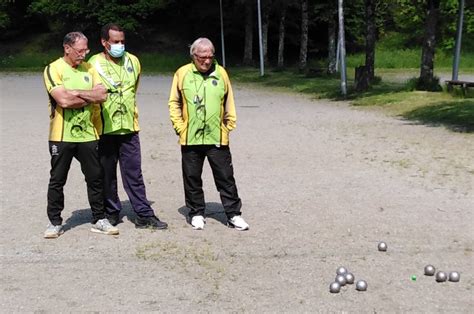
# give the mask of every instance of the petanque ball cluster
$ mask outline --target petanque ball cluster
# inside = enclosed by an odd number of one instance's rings
[[[336,273],[335,281],[331,283],[329,287],[329,291],[332,293],[339,293],[342,287],[348,284],[353,284],[355,280],[355,278],[353,274],[349,272],[346,268],[341,266],[341,267],[337,268]],[[367,285],[366,281],[362,280],[358,280],[356,283],[356,290],[361,291],[366,291],[367,289]]]
[[[449,281],[454,282],[459,282],[460,280],[460,276],[459,272],[455,271],[450,271],[452,272],[447,273],[443,271],[437,271],[436,273],[436,268],[432,265],[426,265],[424,268],[424,274],[427,276],[433,276],[434,274],[436,282],[445,282],[449,280]]]
[[[348,271],[345,267],[342,266],[337,268],[335,280],[330,284],[329,289],[330,293],[339,293],[342,287],[348,284],[353,284],[355,280],[354,275]],[[460,282],[460,273],[456,271],[452,271],[448,273],[443,271],[436,271],[436,268],[432,265],[426,265],[424,268],[424,275],[429,276],[434,276],[437,283],[438,282],[444,282],[448,281],[455,282]],[[366,280],[358,280],[355,286],[357,291],[366,291],[368,286]],[[387,244],[384,242],[378,242],[378,250],[382,252],[387,252]],[[416,277],[417,276],[413,275],[411,280],[416,281]]]

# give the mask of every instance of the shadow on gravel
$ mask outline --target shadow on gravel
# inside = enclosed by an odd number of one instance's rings
[[[225,213],[225,211],[222,205],[222,204],[214,202],[208,202],[207,204],[206,202],[205,214],[206,218],[210,218],[215,220],[223,224],[223,225],[227,225],[227,217]],[[178,208],[178,212],[186,218],[187,223],[191,224],[190,223],[189,214],[189,209],[185,206]]]
[[[67,231],[81,225],[91,223],[92,217],[91,210],[92,209],[89,208],[85,209],[81,209],[73,211],[72,215],[65,221],[63,228],[64,231]]]
[[[73,211],[71,216],[65,222],[63,228],[64,231],[67,231],[84,224],[90,224],[92,220],[91,208],[84,209],[80,209]],[[130,222],[134,223],[137,217],[135,213],[132,208],[130,201],[121,201],[122,209],[120,215],[120,220],[119,224],[123,222],[123,218],[126,217]],[[150,202],[151,204],[154,202]]]
[[[129,222],[134,223],[136,219],[137,215],[136,214],[133,210],[131,203],[127,200],[128,201],[121,201],[122,210],[121,211],[119,215],[120,221],[119,219],[119,224],[122,223],[123,223],[123,218],[126,217]],[[154,203],[150,201],[150,205],[152,205]]]

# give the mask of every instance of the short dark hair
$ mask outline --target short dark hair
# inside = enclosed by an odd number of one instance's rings
[[[108,23],[101,28],[101,38],[105,40],[109,40],[109,31],[112,30],[118,31],[120,32],[124,32],[123,28],[119,25],[115,23]]]
[[[87,37],[81,32],[74,31],[76,32],[71,32],[66,34],[63,40],[63,45],[72,45],[77,41],[80,39],[86,39],[87,41]]]

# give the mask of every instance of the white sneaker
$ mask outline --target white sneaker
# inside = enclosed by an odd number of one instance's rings
[[[104,234],[109,235],[118,235],[120,230],[116,227],[112,226],[108,220],[109,219],[104,218],[99,220],[94,224],[92,226],[91,230],[92,232]]]
[[[63,235],[64,231],[62,228],[62,225],[55,225],[49,224],[45,232],[44,233],[44,238],[49,239],[58,238],[62,233]]]
[[[249,225],[245,221],[240,215],[236,215],[228,220],[228,222],[229,226],[233,227],[237,230],[240,231],[244,231],[249,229]]]
[[[205,223],[205,219],[204,217],[200,215],[195,215],[197,216],[193,216],[191,222],[192,228],[195,230],[203,230],[204,228]]]

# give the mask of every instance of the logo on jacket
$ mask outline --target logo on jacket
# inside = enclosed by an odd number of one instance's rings
[[[130,73],[132,73],[133,70],[132,67],[128,66],[130,67],[127,67],[127,71]]]
[[[215,80],[212,80],[212,84],[215,86],[219,85],[217,84],[219,83]]]
[[[84,78],[85,82],[89,82],[89,80],[90,80],[88,76],[84,76]]]
[[[52,156],[56,156],[59,155],[58,148],[58,146],[56,145],[52,145],[51,148],[51,154]]]

